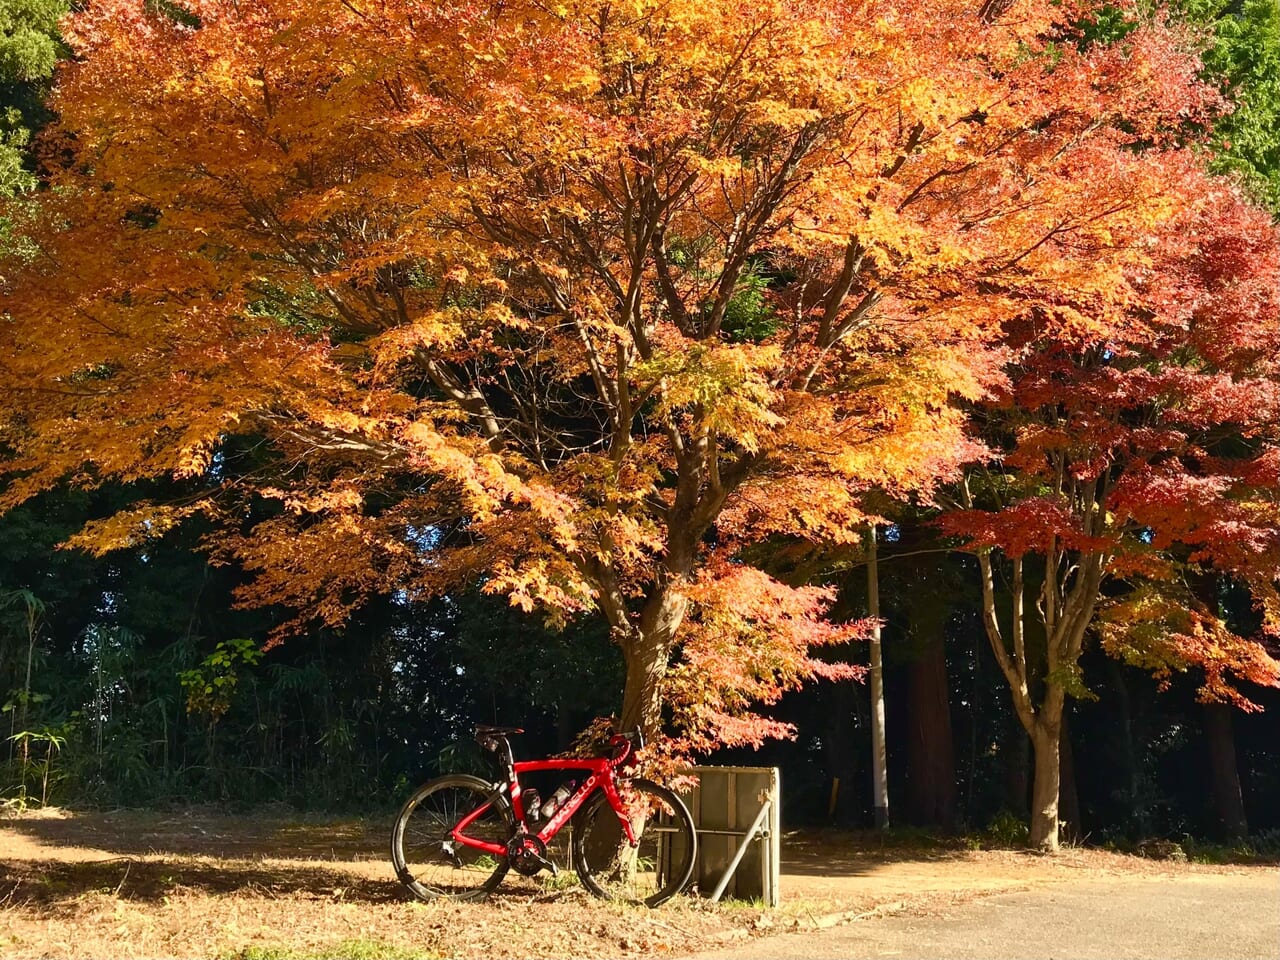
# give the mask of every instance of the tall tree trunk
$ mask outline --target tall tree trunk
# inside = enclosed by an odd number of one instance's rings
[[[41,606],[32,594],[24,591],[26,610],[27,654],[23,693],[19,706],[20,712],[19,725],[22,732],[28,731],[28,711],[31,695],[31,690],[34,648],[35,642],[40,629],[40,612]],[[26,766],[29,761],[30,739],[25,736],[21,742],[21,749],[23,768],[23,786],[25,791]]]
[[[877,548],[877,532],[873,524],[867,537],[868,551],[868,611],[873,623],[870,645],[870,671],[872,754],[873,784],[873,801],[876,827],[885,829],[889,824],[889,808],[887,774],[887,752],[885,730],[885,710],[881,637]]]
[[[1238,771],[1230,706],[1220,703],[1207,703],[1203,709],[1210,766],[1211,790],[1216,827],[1223,839],[1238,840],[1248,835],[1248,828]]]
[[[1035,608],[1045,632],[1044,662],[1028,647],[1026,625],[1026,574],[1023,554],[1010,554],[1010,587],[1009,644],[1005,640],[998,615],[994,572],[989,548],[977,552],[982,581],[984,622],[993,653],[1011,689],[1015,713],[1032,740],[1035,759],[1031,811],[1030,843],[1044,852],[1056,852],[1059,842],[1060,745],[1066,690],[1052,679],[1061,670],[1078,670],[1085,635],[1095,613],[1107,558],[1100,552],[1077,554],[1073,560],[1051,536],[1044,555],[1045,574]],[[1102,515],[1109,485],[1104,476],[1081,485],[1071,481],[1072,497],[1083,495],[1083,530],[1092,533]],[[1059,463],[1059,490],[1063,489],[1065,467]],[[965,506],[973,506],[968,486],[964,486]],[[1041,691],[1038,706],[1035,691]]]
[[[1064,839],[1073,842],[1077,841],[1083,836],[1083,829],[1073,749],[1070,733],[1070,725],[1066,714],[1063,715],[1060,744],[1060,783],[1059,816]]]
[[[1114,741],[1119,747],[1119,762],[1121,770],[1121,787],[1112,794],[1123,800],[1124,806],[1142,836],[1146,834],[1144,807],[1138,807],[1140,780],[1137,758],[1137,748],[1134,741],[1133,705],[1123,666],[1114,659],[1108,659],[1108,668],[1119,715],[1118,731]]]
[[[1030,846],[1043,852],[1055,852],[1059,846],[1060,724],[1049,723],[1046,718],[1037,724],[1031,738],[1034,755],[1034,777],[1033,781],[1030,826]]]
[[[19,703],[19,724],[22,732],[28,731],[28,711],[31,692],[31,684],[35,634],[33,618],[29,607],[28,614],[28,644],[25,675],[22,698]],[[29,761],[29,738],[25,737],[21,741],[20,751],[22,756],[24,788],[25,790],[25,780],[26,766]],[[99,650],[98,655],[102,656]]]
[[[826,771],[831,780],[831,793],[823,798],[823,813],[829,812],[834,823],[842,825],[859,825],[863,812],[863,796],[857,788],[859,773],[859,742],[850,732],[859,726],[861,707],[861,685],[851,680],[845,680],[820,687],[820,701],[823,751]],[[828,810],[831,796],[835,801],[834,809]]]
[[[1029,771],[1031,767],[1030,743],[1027,733],[1016,717],[1009,727],[1001,752],[1004,758],[1005,792],[1005,804],[1011,812],[1021,817],[1027,814],[1030,789]]]
[[[1234,840],[1247,836],[1248,828],[1238,771],[1230,707],[1221,703],[1204,704],[1203,712],[1210,768],[1210,786],[1216,830],[1223,839]],[[1191,578],[1191,585],[1195,595],[1213,616],[1220,617],[1223,613],[1219,595],[1219,578],[1213,574],[1202,574]]]
[[[939,641],[930,644],[908,667],[908,697],[909,725],[907,742],[908,784],[908,807],[912,820],[920,824],[953,828],[956,815],[956,782],[954,747],[949,702],[949,690],[944,643]]]

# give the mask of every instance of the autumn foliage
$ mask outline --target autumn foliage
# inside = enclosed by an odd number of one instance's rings
[[[1025,0],[1005,9],[949,0],[537,3],[192,0],[172,9],[134,0],[88,0],[64,25],[76,55],[56,93],[65,162],[43,195],[33,255],[5,272],[2,348],[9,504],[59,484],[205,475],[221,484],[211,496],[179,504],[154,503],[87,527],[77,542],[96,551],[138,541],[198,510],[221,525],[210,547],[233,553],[258,575],[242,602],[296,609],[280,637],[315,622],[339,624],[374,591],[434,596],[470,580],[554,619],[602,613],[628,664],[620,720],[658,729],[666,702],[690,748],[786,733],[748,712],[812,675],[845,675],[811,650],[859,634],[825,620],[829,594],[783,584],[743,560],[742,548],[779,536],[851,543],[869,517],[868,490],[928,500],[985,452],[962,407],[1002,395],[1039,409],[1035,391],[1070,389],[1068,420],[1094,444],[1052,474],[1064,485],[1095,483],[1118,446],[1138,465],[1095,500],[1135,530],[1208,488],[1233,510],[1209,520],[1168,517],[1177,539],[1241,576],[1268,550],[1267,454],[1222,460],[1197,432],[1215,418],[1211,385],[1245,391],[1274,348],[1231,261],[1271,242],[1262,221],[1224,200],[1250,230],[1206,262],[1183,238],[1189,216],[1217,225],[1211,202],[1188,214],[1177,199],[1198,174],[1184,136],[1218,107],[1182,34],[1156,20],[1109,46],[1077,44],[1071,5]],[[1020,507],[1061,550],[1077,524],[1061,486]],[[1018,426],[1018,465],[1036,469],[1066,443],[1052,422]],[[1186,417],[1112,435],[1093,432],[1172,391]],[[1205,331],[1206,371],[1172,364],[1188,326]],[[250,471],[226,460],[229,437],[263,442]],[[1235,562],[1218,542],[1225,523],[1253,536]],[[1247,445],[1265,414],[1254,404],[1239,430]],[[1199,471],[1172,470],[1165,443]],[[1006,365],[1027,364],[1011,386]]]
[[[1200,698],[1255,709],[1240,683],[1280,687],[1274,639],[1280,620],[1280,504],[1275,467],[1280,450],[1280,236],[1267,214],[1248,206],[1234,188],[1191,171],[1178,194],[1185,202],[1160,233],[1149,266],[1129,276],[1133,300],[1127,318],[1102,334],[1081,339],[1043,338],[1034,327],[1023,330],[1009,388],[984,407],[985,430],[998,456],[965,493],[965,508],[943,516],[943,528],[962,537],[980,559],[988,639],[1011,688],[1016,711],[1036,747],[1037,800],[1033,804],[1032,841],[1052,848],[1057,844],[1058,748],[1065,696],[1090,696],[1078,664],[1086,639],[1096,632],[1105,651],[1163,677],[1195,669],[1202,679]],[[1219,576],[1247,586],[1258,607],[1260,629],[1254,637],[1233,633],[1221,615],[1217,587]],[[1003,555],[1011,570],[1009,619],[997,616],[994,555]]]
[[[1135,309],[1128,322],[1093,342],[1040,341],[1029,336],[1011,387],[990,409],[991,436],[1006,447],[982,494],[996,509],[960,511],[943,518],[946,528],[964,535],[973,549],[997,548],[1017,563],[1030,554],[1043,558],[1048,572],[1039,591],[1053,631],[1053,610],[1077,612],[1073,640],[1061,653],[1073,662],[1096,609],[1108,608],[1104,643],[1126,657],[1183,669],[1194,665],[1206,670],[1205,696],[1249,703],[1228,681],[1231,674],[1266,686],[1280,683],[1280,668],[1259,641],[1231,637],[1193,585],[1204,571],[1217,571],[1249,586],[1268,635],[1280,624],[1280,532],[1275,467],[1280,449],[1280,384],[1276,359],[1280,352],[1280,238],[1266,213],[1248,206],[1228,185],[1195,179],[1181,193],[1194,198],[1162,237],[1151,268],[1134,278]],[[1106,578],[1122,578],[1135,590],[1107,603],[1099,591]],[[1133,644],[1145,631],[1152,642]]]

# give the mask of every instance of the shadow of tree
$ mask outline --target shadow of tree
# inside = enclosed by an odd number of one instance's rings
[[[909,839],[868,831],[808,829],[785,832],[781,844],[782,872],[788,875],[822,877],[857,876],[883,864],[904,862],[937,863],[966,859],[968,852],[958,838],[913,836]]]
[[[408,901],[414,899],[394,877],[389,852],[392,816],[382,815],[369,819],[257,812],[242,817],[198,808],[167,812],[136,810],[66,813],[56,816],[21,816],[0,820],[0,910],[23,906],[55,913],[72,911],[87,894],[102,893],[120,900],[159,902],[174,893],[195,892],[210,896],[247,896],[296,902],[310,900],[372,904]],[[502,889],[505,900],[546,897],[543,885],[510,874]]]
[[[101,893],[126,901],[159,902],[174,894],[191,891],[213,896],[254,894],[268,898],[309,899],[338,902],[385,903],[410,899],[394,879],[370,879],[323,867],[296,867],[229,861],[162,859],[141,860],[119,857],[100,861],[67,862],[55,860],[0,860],[0,905],[7,907],[37,907],[54,913],[73,910],[86,894]]]
[[[0,827],[23,834],[44,846],[89,848],[127,856],[148,854],[197,855],[237,858],[267,857],[338,860],[386,860],[393,817],[389,815],[367,818],[340,818],[255,812],[240,816],[194,808],[169,813],[140,810],[76,813],[56,817],[26,816],[0,821]]]

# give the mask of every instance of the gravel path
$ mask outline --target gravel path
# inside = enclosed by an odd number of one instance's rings
[[[1277,960],[1280,956],[1280,871],[1257,869],[1246,873],[1142,879],[1074,879],[1027,891],[996,894],[928,914],[902,913],[854,922],[822,931],[783,935],[696,955],[698,960],[745,960],[766,957],[782,960],[854,960],[858,958],[943,958],[995,960],[1128,960],[1141,957],[1163,960]]]

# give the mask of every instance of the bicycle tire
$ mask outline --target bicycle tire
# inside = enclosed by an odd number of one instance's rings
[[[500,884],[508,869],[508,859],[454,843],[450,839],[451,830],[460,819],[487,802],[491,807],[467,828],[468,835],[491,842],[505,844],[514,833],[514,819],[509,802],[488,783],[479,778],[465,775],[449,775],[432,780],[419,787],[401,809],[392,831],[391,856],[398,880],[417,898],[426,901],[441,899],[464,901],[485,898]]]
[[[624,803],[631,812],[633,830],[639,838],[639,846],[633,851],[627,842],[617,815],[603,793],[598,793],[577,817],[574,824],[572,850],[574,867],[584,887],[598,897],[656,907],[669,900],[688,886],[696,862],[697,839],[692,817],[686,805],[671,791],[650,781],[638,779],[619,787]]]

